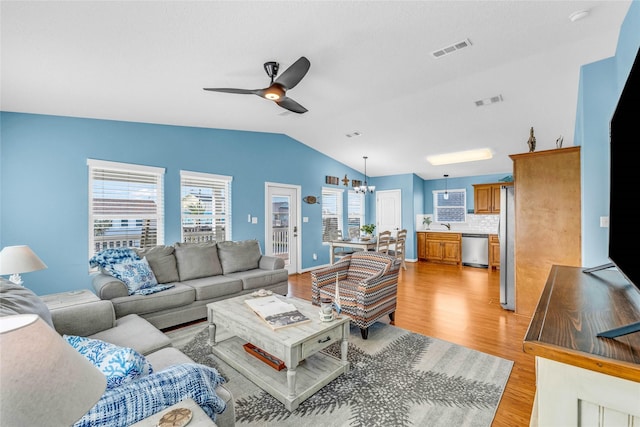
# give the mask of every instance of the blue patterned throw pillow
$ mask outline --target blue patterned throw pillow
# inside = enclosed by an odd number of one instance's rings
[[[125,262],[120,264],[113,264],[108,271],[113,271],[115,277],[117,277],[125,283],[128,289],[129,295],[137,294],[140,290],[152,287],[158,285],[156,278],[145,257],[142,260]]]
[[[143,355],[131,348],[117,346],[100,340],[77,336],[63,335],[65,340],[104,374],[107,380],[107,389],[114,388],[126,383],[153,373],[153,368]]]

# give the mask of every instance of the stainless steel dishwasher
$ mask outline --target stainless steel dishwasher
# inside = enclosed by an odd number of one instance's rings
[[[489,252],[488,245],[488,234],[462,233],[462,264],[468,266],[486,268],[488,267],[488,256]]]

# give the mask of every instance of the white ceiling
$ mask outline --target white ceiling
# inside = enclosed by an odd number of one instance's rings
[[[561,134],[567,147],[573,143],[580,66],[614,55],[620,27],[631,1],[312,1],[173,1],[33,2],[1,1],[1,109],[7,111],[279,133],[285,134],[363,173],[365,154],[369,176],[414,173],[425,179],[501,173],[512,170],[509,154],[526,152],[530,126],[534,126],[538,150],[551,149]],[[307,76],[287,94],[310,111],[299,116],[257,96],[206,92],[203,87],[265,88],[270,82],[263,68],[264,61],[279,61],[281,73],[302,55],[312,62]],[[485,147],[495,152],[493,160],[434,167],[424,159],[427,155]],[[431,52],[468,38],[472,46],[435,60]],[[502,94],[503,102],[477,108],[474,101]],[[591,10],[588,17],[572,23],[567,16],[580,9]],[[355,131],[363,133],[358,138],[344,136]]]

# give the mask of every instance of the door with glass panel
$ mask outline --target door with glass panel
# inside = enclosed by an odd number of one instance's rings
[[[282,258],[290,275],[299,271],[299,234],[300,190],[299,186],[293,186],[282,184],[266,183],[266,213],[265,254]]]

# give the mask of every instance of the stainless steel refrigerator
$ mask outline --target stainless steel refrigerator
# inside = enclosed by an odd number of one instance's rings
[[[503,308],[510,310],[515,310],[515,262],[514,258],[515,250],[515,215],[514,186],[501,186],[500,199],[500,212],[499,231],[500,253],[500,302]]]

